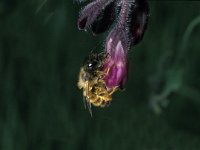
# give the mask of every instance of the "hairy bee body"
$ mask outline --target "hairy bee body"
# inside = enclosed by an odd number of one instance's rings
[[[83,66],[81,67],[79,75],[78,85],[79,89],[82,89],[83,91],[83,95],[86,101],[89,105],[90,107],[92,103],[95,106],[104,107],[108,105],[112,99],[112,94],[118,89],[116,88],[112,89],[108,89],[103,79],[106,73],[102,71],[102,67],[106,59],[107,55],[103,53],[98,54],[94,53],[96,54],[91,54],[86,60]]]

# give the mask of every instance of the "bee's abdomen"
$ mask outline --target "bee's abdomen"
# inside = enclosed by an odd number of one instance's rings
[[[91,90],[89,90],[88,94],[86,100],[87,98],[87,101],[95,106],[100,107],[104,107],[109,105],[112,100],[112,95],[113,91],[112,90],[108,90],[105,85],[105,83],[101,80],[99,80],[96,84],[92,86]]]

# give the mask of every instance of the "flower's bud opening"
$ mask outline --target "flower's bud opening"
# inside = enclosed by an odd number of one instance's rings
[[[103,67],[103,71],[107,73],[106,74],[104,78],[104,80],[108,89],[116,87],[123,88],[124,85],[127,79],[128,70],[127,65],[127,57],[126,52],[125,52],[121,41],[118,42],[115,48],[116,49],[111,49],[112,41],[114,41],[110,38],[107,45],[107,49],[106,49],[109,54],[109,55]]]

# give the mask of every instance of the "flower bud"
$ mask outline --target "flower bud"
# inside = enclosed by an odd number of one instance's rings
[[[117,30],[113,30],[107,40],[105,49],[108,54],[108,58],[103,67],[103,71],[106,72],[106,76],[104,78],[106,85],[109,89],[111,88],[118,87],[122,89],[124,85],[127,80],[128,76],[128,63],[127,54],[129,47],[129,41],[124,39],[128,39],[128,35],[122,30],[121,31]]]
[[[137,44],[142,40],[148,24],[149,16],[149,5],[147,0],[137,0],[135,4],[136,5],[133,5],[131,10],[130,17],[130,25],[129,23],[130,29],[131,41],[132,45],[136,45]]]

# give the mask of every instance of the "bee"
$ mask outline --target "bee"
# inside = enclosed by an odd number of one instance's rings
[[[108,106],[112,99],[112,94],[118,89],[116,88],[112,89],[108,89],[104,80],[103,79],[105,76],[107,71],[102,71],[102,69],[108,55],[104,53],[91,53],[85,60],[82,67],[81,66],[79,75],[78,84],[78,88],[83,90],[84,103],[86,103],[90,113],[92,116],[91,105],[91,104],[98,107],[103,107]]]

